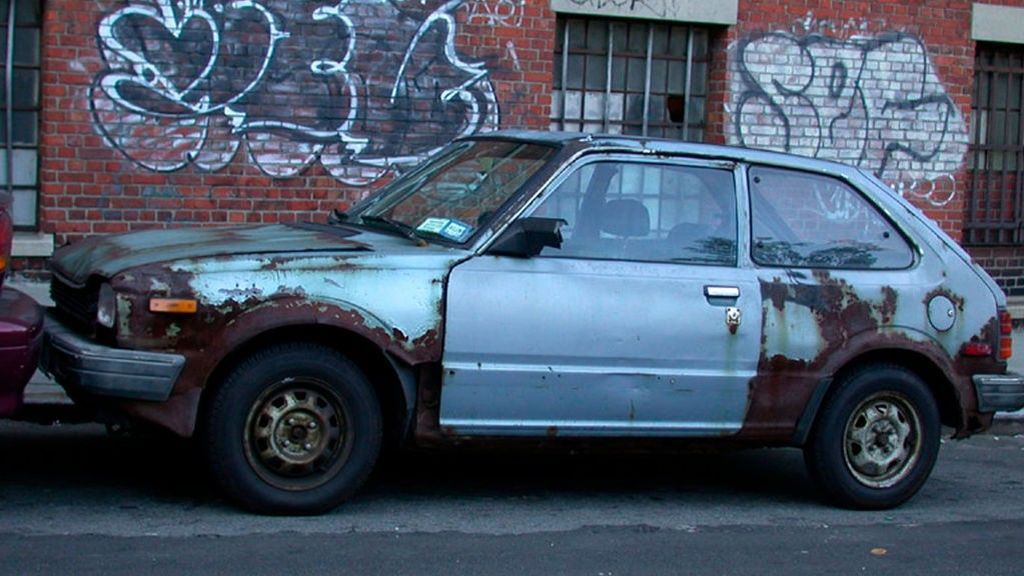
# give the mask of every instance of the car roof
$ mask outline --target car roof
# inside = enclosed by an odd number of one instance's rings
[[[785,153],[733,146],[699,143],[659,138],[593,133],[528,130],[500,130],[471,136],[466,139],[491,139],[514,140],[550,145],[574,147],[583,150],[590,149],[631,151],[657,154],[694,156],[710,159],[763,164],[822,172],[856,178],[860,175],[860,169],[846,164]]]

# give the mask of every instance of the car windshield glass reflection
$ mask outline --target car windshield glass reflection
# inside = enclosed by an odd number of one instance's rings
[[[480,141],[455,144],[423,166],[398,179],[377,197],[356,211],[362,222],[371,225],[385,224],[392,229],[407,227],[403,235],[410,233],[422,238],[460,244],[468,241],[476,231],[484,228],[529,178],[539,170],[555,151],[553,147],[517,142]]]

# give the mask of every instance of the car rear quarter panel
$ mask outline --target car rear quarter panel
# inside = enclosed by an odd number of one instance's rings
[[[932,229],[924,225],[908,204],[886,196],[856,178],[848,179],[871,194],[877,205],[893,219],[916,248],[916,262],[907,270],[859,270],[759,269],[764,330],[757,377],[751,382],[749,409],[741,437],[775,440],[792,436],[805,411],[816,407],[812,400],[819,386],[834,386],[844,370],[863,362],[883,360],[899,362],[931,378],[927,383],[939,397],[955,404],[944,406],[945,421],[962,435],[986,426],[990,417],[978,414],[970,375],[981,371],[1002,372],[1006,366],[992,358],[972,358],[962,355],[967,342],[985,342],[998,351],[997,299],[986,281]],[[938,296],[952,302],[955,316],[951,328],[939,329],[929,314],[929,303]]]

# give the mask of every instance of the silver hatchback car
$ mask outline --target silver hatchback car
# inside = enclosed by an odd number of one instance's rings
[[[849,507],[885,509],[910,499],[925,482],[937,458],[942,424],[962,438],[989,427],[994,411],[1024,407],[1024,378],[1006,372],[1011,327],[1003,293],[954,241],[875,177],[850,166],[746,149],[580,134],[501,132],[457,140],[365,201],[323,223],[154,231],[93,238],[63,248],[52,258],[54,308],[49,314],[43,365],[79,403],[95,406],[99,415],[122,415],[159,424],[184,436],[199,435],[214,477],[234,502],[265,513],[319,513],[349,498],[370,474],[384,442],[436,447],[515,442],[554,447],[605,442],[624,448],[713,444],[803,447],[810,472],[830,501]]]

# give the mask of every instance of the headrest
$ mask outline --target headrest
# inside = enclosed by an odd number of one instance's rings
[[[650,215],[643,203],[634,199],[618,199],[609,201],[605,204],[602,216],[602,231],[620,237],[644,237],[650,233]]]

